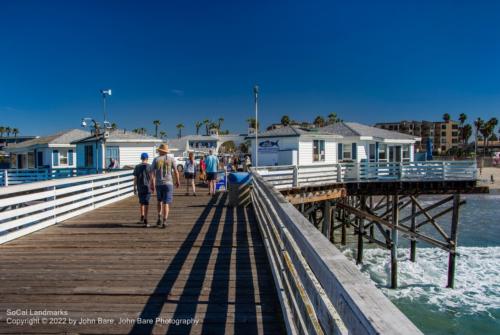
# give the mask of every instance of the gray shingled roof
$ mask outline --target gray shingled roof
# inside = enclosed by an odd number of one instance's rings
[[[89,131],[85,131],[80,129],[72,129],[70,130],[62,131],[51,135],[39,137],[34,139],[18,143],[13,144],[9,144],[5,149],[18,149],[31,147],[36,146],[43,146],[51,144],[69,144],[75,141],[86,137],[90,135]]]
[[[320,128],[322,131],[335,134],[340,135],[344,137],[359,136],[367,136],[379,138],[383,139],[406,140],[415,140],[415,136],[410,135],[369,126],[354,122],[340,122]]]
[[[304,135],[335,135],[331,133],[323,131],[320,127],[320,129],[315,128],[311,129],[300,128],[300,127],[287,126],[285,127],[277,128],[260,133],[257,135],[261,138],[268,137],[292,137]],[[254,138],[253,134],[246,137],[249,138]]]
[[[140,134],[134,132],[128,131],[121,129],[117,129],[109,131],[109,137],[106,138],[106,141],[112,142],[113,141],[145,141],[158,142],[163,142],[162,140],[152,136]],[[73,141],[73,143],[91,142],[95,141],[95,136],[91,136],[90,134],[87,134],[87,137],[77,140]]]

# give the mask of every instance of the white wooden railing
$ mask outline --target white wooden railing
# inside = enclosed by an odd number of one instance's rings
[[[288,334],[404,334],[408,335],[421,334],[414,324],[382,294],[369,279],[364,276],[353,263],[349,260],[317,229],[269,182],[259,175],[258,170],[252,169],[253,184],[252,191],[252,202],[271,267]]]
[[[0,189],[0,244],[14,239],[89,211],[102,206],[121,200],[133,194],[133,179],[132,170],[124,171],[45,181],[5,187]]]
[[[91,174],[96,172],[95,169],[83,168],[64,168],[58,169],[39,168],[35,169],[4,169],[0,170],[0,186],[8,186],[47,180],[65,178],[86,175]]]
[[[321,165],[305,165],[297,166],[293,165],[279,166],[259,167],[258,171],[260,175],[278,189],[297,187],[301,185],[317,185],[347,182],[390,181],[415,181],[422,180],[431,181],[454,180],[477,180],[477,169],[476,162],[472,160],[470,161],[436,161],[414,162],[403,162],[395,163],[377,162],[345,163]]]

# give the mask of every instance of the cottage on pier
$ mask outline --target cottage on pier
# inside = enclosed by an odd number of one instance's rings
[[[61,169],[76,168],[76,146],[72,142],[91,135],[86,131],[78,129],[72,129],[70,130],[62,131],[51,135],[39,137],[18,143],[11,143],[3,149],[10,154],[11,163],[10,166],[13,169],[26,169],[47,168],[52,170]]]
[[[287,126],[266,131],[258,135],[258,146],[255,145],[255,137],[250,135],[246,138],[251,141],[252,156],[255,161],[257,147],[258,151],[259,166],[288,165],[310,165],[333,164],[345,162],[359,163],[364,162],[401,162],[414,160],[414,144],[419,138],[409,135],[377,128],[353,122],[339,122],[334,124],[319,128],[304,128],[297,126]]]
[[[148,153],[151,158],[156,154],[156,147],[163,142],[161,139],[154,137],[120,129],[106,131],[97,135],[94,134],[73,142],[76,146],[77,164],[77,168],[93,168],[100,172],[106,170],[109,166],[112,159],[115,163],[114,168],[132,168],[140,162],[140,155],[144,152]]]

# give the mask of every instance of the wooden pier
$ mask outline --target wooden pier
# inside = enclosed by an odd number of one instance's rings
[[[0,333],[41,334],[45,333],[142,334],[279,334],[284,332],[282,315],[265,250],[251,208],[230,208],[225,205],[226,195],[189,197],[176,194],[167,229],[145,228],[136,223],[138,216],[137,200],[133,197],[96,209],[58,224],[4,244],[0,246]],[[7,323],[7,309],[36,310],[67,310],[67,318],[87,321],[77,325],[59,324],[43,324],[15,326]],[[120,320],[133,320],[138,318],[162,320],[153,324],[118,324]],[[187,325],[167,325],[169,319],[178,320],[193,320],[198,323]],[[101,324],[91,323],[98,318],[113,320],[114,324]],[[149,220],[154,223],[157,204],[153,201]]]
[[[284,192],[282,180],[279,189],[252,168],[251,202],[239,207],[226,207],[226,199],[233,191],[219,193],[216,197],[176,195],[167,229],[141,227],[138,222],[138,200],[132,196],[132,174],[131,170],[53,180],[5,187],[0,195],[0,333],[184,334],[318,334],[421,334],[414,324],[399,310],[324,236],[325,232],[317,229],[296,208],[317,206],[318,201],[296,204]],[[62,319],[55,319],[55,324],[12,324],[13,319],[20,321],[33,319],[13,312],[60,311]],[[348,182],[341,192],[320,193],[326,209],[330,204],[329,198],[349,195],[353,181],[344,173],[348,170],[341,166],[334,177],[336,186]],[[303,187],[318,172],[292,173]],[[151,208],[149,222],[154,222],[155,208]],[[299,185],[294,182],[289,189],[294,191]],[[454,171],[445,166],[447,175]],[[405,166],[405,175],[409,176],[410,170]],[[326,182],[322,181],[311,186],[320,186]]]

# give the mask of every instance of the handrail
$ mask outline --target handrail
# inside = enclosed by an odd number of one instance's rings
[[[5,187],[1,189],[0,198],[0,244],[30,233],[100,207],[123,199],[133,194],[133,179],[132,170],[122,171],[69,178],[51,180]]]
[[[295,207],[287,201],[281,193],[261,176],[256,169],[251,169],[253,179],[252,200],[260,230],[263,237],[280,301],[288,333],[331,334],[421,334],[417,327],[378,290],[373,283],[363,276],[354,264],[350,261],[312,225],[307,220]]]
[[[280,166],[266,166],[258,168],[259,174],[265,179],[269,181],[276,187],[281,189],[299,186],[301,184],[313,185],[352,182],[387,181],[413,181],[424,180],[428,181],[471,180],[477,180],[477,168],[476,161],[472,160],[470,161],[435,161],[413,162],[372,162],[302,165],[296,166],[292,165]]]
[[[8,186],[26,183],[31,183],[39,181],[73,177],[95,173],[97,172],[95,168],[33,168],[31,169],[0,169],[0,186]]]

